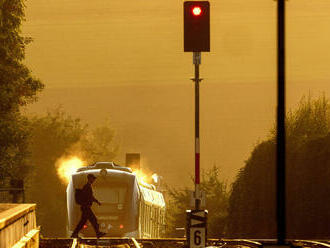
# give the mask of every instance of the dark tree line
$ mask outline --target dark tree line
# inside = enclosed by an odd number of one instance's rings
[[[287,139],[287,165],[286,169],[287,177],[286,191],[287,219],[287,237],[302,239],[330,239],[330,183],[330,106],[326,98],[323,96],[313,100],[311,97],[303,97],[299,103],[298,108],[288,113],[286,121]],[[209,211],[209,217],[208,229],[210,237],[254,238],[261,239],[276,238],[275,166],[276,156],[275,129],[272,129],[268,139],[256,145],[245,165],[239,172],[232,186],[231,191],[227,192],[225,185],[218,177],[215,168],[204,177],[201,186],[206,190],[208,203],[206,207]],[[175,227],[185,227],[185,209],[190,209],[189,202],[189,193],[187,189],[181,190],[173,189],[169,191],[168,225],[168,235],[175,235]]]
[[[27,145],[27,141],[30,134],[27,126],[27,118],[20,113],[20,107],[24,106],[29,103],[35,101],[37,92],[43,89],[43,85],[39,80],[32,76],[31,72],[24,64],[26,45],[31,42],[31,38],[22,36],[21,31],[21,24],[24,19],[24,2],[21,0],[5,0],[0,2],[0,100],[0,178],[8,177],[13,178],[22,178],[27,172],[28,165],[26,159],[28,155]]]
[[[287,195],[286,199],[287,207],[287,238],[320,239],[330,238],[330,213],[329,209],[330,201],[330,160],[329,105],[324,96],[314,100],[309,97],[302,99],[297,110],[289,113],[286,124],[287,132],[287,165],[286,169],[287,177]],[[229,203],[228,228],[228,235],[233,237],[256,238],[276,238],[275,193],[275,139],[273,130],[273,136],[268,140],[257,145],[246,163],[245,167],[241,169],[233,186]]]

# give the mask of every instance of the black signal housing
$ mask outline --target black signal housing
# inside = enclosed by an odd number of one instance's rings
[[[210,6],[209,1],[185,1],[184,4],[184,52],[210,52]]]

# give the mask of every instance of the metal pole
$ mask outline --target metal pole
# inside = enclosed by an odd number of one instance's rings
[[[200,196],[200,191],[199,187],[200,181],[200,149],[199,128],[199,84],[201,80],[199,77],[199,66],[201,62],[201,52],[193,52],[193,62],[195,66],[195,78],[193,79],[195,82],[195,208],[196,210],[200,209],[200,205],[201,201]]]
[[[276,194],[277,209],[276,213],[277,221],[277,240],[279,245],[284,245],[286,237],[286,206],[285,187],[286,183],[285,164],[286,160],[285,159],[286,151],[285,147],[286,143],[285,135],[285,0],[278,0],[278,10],[277,8],[278,20],[277,32],[278,36],[278,66],[277,70],[278,88],[278,96],[277,119],[277,164],[276,183],[277,187]]]

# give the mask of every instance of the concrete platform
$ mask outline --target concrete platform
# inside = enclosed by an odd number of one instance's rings
[[[0,205],[0,248],[22,247],[37,248],[39,245],[39,231],[36,224],[36,213],[35,215],[36,204],[9,204],[5,203]]]

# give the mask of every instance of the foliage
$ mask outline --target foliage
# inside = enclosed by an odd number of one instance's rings
[[[304,96],[301,99],[298,105],[297,109],[289,111],[286,117],[286,127],[287,145],[292,146],[289,148],[295,149],[295,148],[299,149],[301,145],[305,144],[307,141],[315,138],[324,137],[329,131],[330,120],[329,115],[329,105],[328,101],[324,95],[314,100],[310,95],[308,97]],[[271,139],[275,140],[276,136],[276,131],[274,127],[271,131]]]
[[[209,212],[208,219],[208,237],[213,238],[224,236],[228,205],[228,195],[226,183],[219,179],[219,172],[218,168],[214,166],[211,170],[203,172],[200,187],[206,194],[206,208]],[[191,209],[190,204],[191,191],[187,188],[182,189],[168,188],[168,195],[169,199],[167,200],[168,204],[167,211],[167,236],[178,236],[176,228],[182,228],[186,226],[186,217],[185,212],[187,209]]]
[[[42,226],[42,234],[49,237],[54,236],[66,236],[65,225],[67,219],[66,210],[66,200],[65,187],[61,182],[57,175],[55,164],[56,160],[60,157],[73,145],[80,140],[82,136],[86,131],[86,126],[83,125],[79,119],[74,119],[59,110],[53,112],[49,112],[46,116],[32,118],[31,123],[32,136],[30,142],[30,147],[31,155],[30,162],[33,167],[33,170],[29,177],[27,188],[27,201],[32,202],[37,204],[38,208],[37,214],[38,224]]]
[[[80,141],[79,145],[83,155],[85,161],[91,164],[98,161],[112,161],[118,151],[118,146],[113,143],[114,137],[114,130],[110,126],[108,122],[107,124],[97,127],[93,130],[86,134]]]
[[[329,180],[330,182],[330,163],[329,159],[330,155],[330,133],[325,136],[309,140],[303,145],[299,151],[295,151],[288,156],[288,162],[287,173],[289,179],[287,183],[287,205],[288,233],[289,237],[295,238],[318,239],[330,239],[330,213],[328,207],[330,203],[329,195],[330,189]]]
[[[241,169],[233,185],[229,203],[228,228],[228,235],[237,238],[275,238],[276,227],[275,212],[275,155],[275,143],[271,141],[265,141],[256,146],[250,158],[246,163],[245,167]]]
[[[22,117],[19,111],[19,107],[23,106],[31,102],[35,101],[37,92],[43,88],[43,84],[32,76],[30,71],[23,63],[25,56],[25,49],[27,44],[31,42],[31,38],[23,37],[20,30],[21,24],[24,19],[24,4],[22,0],[4,0],[0,2],[0,134],[0,177],[18,177],[23,178],[27,170],[26,159],[28,155],[26,148],[26,144],[29,132],[26,126],[27,119]],[[19,176],[17,175],[16,171],[20,171]]]
[[[26,159],[29,154],[27,147],[27,139],[29,135],[29,131],[27,127],[28,120],[17,112],[15,113],[6,114],[6,118],[0,120],[0,177],[8,177],[16,179],[22,179],[24,175],[26,175],[28,168]]]
[[[66,206],[66,187],[57,175],[55,163],[60,157],[70,155],[81,155],[88,159],[89,154],[93,154],[93,162],[108,158],[107,162],[116,155],[112,152],[116,149],[111,149],[110,145],[113,140],[113,132],[108,124],[90,131],[87,126],[82,123],[80,119],[76,119],[66,114],[60,108],[53,111],[47,113],[44,117],[37,116],[31,119],[30,123],[30,127],[32,131],[29,147],[31,154],[30,163],[33,169],[28,180],[27,191],[27,199],[31,202],[37,203],[38,209],[37,214],[38,222],[42,227],[41,233],[48,237],[62,237],[67,235],[66,230],[67,217]],[[94,145],[94,143],[98,143],[98,139],[102,137],[102,132],[104,132],[104,136],[99,145]],[[99,154],[94,153],[94,148]]]
[[[310,98],[302,98],[297,109],[289,113],[286,121],[287,137],[286,189],[287,217],[287,237],[292,238],[310,239],[323,238],[329,238],[330,214],[326,207],[330,202],[327,192],[329,192],[330,170],[328,158],[330,154],[329,115],[329,104],[324,96],[314,100]],[[240,171],[233,185],[232,192],[229,203],[229,214],[228,233],[231,237],[258,238],[276,238],[275,193],[275,135],[270,139],[262,142],[256,146],[245,166]]]

